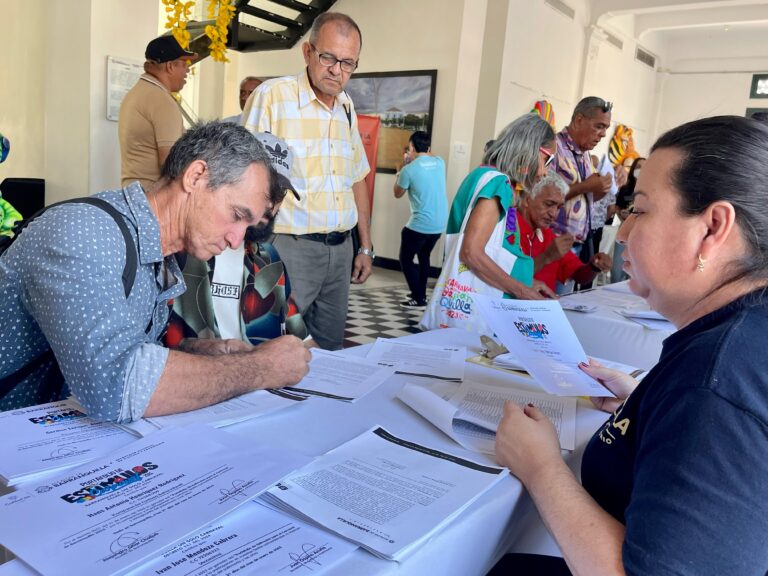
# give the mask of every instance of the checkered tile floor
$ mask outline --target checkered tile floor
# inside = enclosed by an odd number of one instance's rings
[[[423,311],[406,310],[399,307],[399,303],[407,299],[408,289],[404,284],[402,287],[394,287],[352,291],[350,293],[347,321],[346,320],[344,347],[351,347],[375,341],[378,337],[391,338],[422,332],[418,327]]]

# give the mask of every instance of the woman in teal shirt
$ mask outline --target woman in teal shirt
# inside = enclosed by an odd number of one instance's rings
[[[540,299],[556,296],[545,284],[533,278],[534,267],[533,260],[521,251],[515,204],[514,186],[518,184],[529,191],[538,179],[546,173],[547,167],[555,156],[554,132],[550,125],[536,114],[531,113],[520,117],[505,127],[485,153],[482,165],[474,169],[463,181],[451,206],[447,229],[448,234],[459,233],[467,210],[471,211],[464,234],[460,255],[461,262],[485,283],[503,291],[506,297],[522,299]],[[486,247],[498,222],[503,219],[507,220],[502,245],[505,251],[516,257],[512,270],[503,268],[486,253]],[[477,185],[484,177],[485,181],[475,201],[471,202]],[[488,172],[501,172],[489,179]]]

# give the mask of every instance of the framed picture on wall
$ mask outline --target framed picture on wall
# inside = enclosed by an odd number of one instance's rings
[[[768,74],[753,74],[750,95],[750,99],[759,98],[768,98]]]
[[[752,118],[754,114],[758,114],[762,116],[768,116],[768,108],[747,108],[746,111],[745,116],[748,118]]]
[[[411,134],[419,130],[432,133],[437,70],[407,71],[353,74],[346,87],[346,91],[352,99],[357,113],[378,116],[381,120],[379,135],[376,172],[394,174],[403,160],[403,154]]]

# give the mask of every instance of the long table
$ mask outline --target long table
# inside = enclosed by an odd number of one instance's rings
[[[340,575],[435,574],[463,576],[484,574],[531,529],[535,532],[536,515],[531,512],[530,502],[519,481],[510,475],[471,505],[464,513],[401,564],[381,560],[360,549],[335,567],[331,573]],[[375,424],[382,425],[398,436],[485,463],[495,464],[491,456],[466,451],[394,397],[406,382],[419,382],[419,377],[395,375],[374,391],[354,404],[319,399],[264,417],[230,427],[228,430],[251,439],[268,442],[273,446],[297,451],[312,456],[320,455],[360,434]],[[607,416],[585,400],[579,400],[577,415],[576,451],[565,456],[570,466],[579,467],[583,446]],[[468,356],[480,353],[479,337],[457,329],[446,329],[407,336],[397,340],[418,343],[467,346]],[[473,381],[499,384],[508,382],[510,377],[504,372],[467,362],[465,378]],[[349,355],[365,355],[368,346],[347,349]],[[548,550],[556,554],[558,549],[550,543]]]
[[[274,445],[314,455],[319,455],[356,436],[375,424],[383,425],[396,435],[482,462],[496,464],[492,457],[465,450],[394,397],[406,382],[419,382],[419,377],[395,375],[373,392],[354,404],[329,401],[315,402],[237,426],[231,430],[251,438],[268,438]],[[520,532],[530,523],[528,508],[525,504],[527,497],[518,480],[510,476],[483,496],[445,529],[401,564],[381,560],[360,549],[333,570],[334,575],[363,574],[369,575],[402,574],[484,575],[520,536]],[[454,328],[406,336],[397,340],[419,343],[467,346],[469,356],[480,353],[480,344],[478,336]],[[589,401],[580,400],[577,411],[577,446],[582,447],[608,415],[594,409]],[[502,383],[510,378],[503,372],[467,362],[465,378],[477,382]],[[574,467],[580,465],[581,449],[565,456]],[[348,354],[365,355],[367,346],[347,350]]]
[[[585,313],[566,310],[566,315],[587,354],[635,366],[639,368],[650,369],[657,363],[662,347],[663,340],[675,330],[658,330],[650,329],[620,315],[618,311],[623,308],[634,308],[645,304],[643,299],[628,292],[624,282],[566,296],[562,299],[597,308],[594,312]]]

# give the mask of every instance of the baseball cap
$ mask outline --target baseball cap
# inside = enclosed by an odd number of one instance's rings
[[[269,155],[273,167],[276,171],[278,176],[278,182],[283,190],[290,190],[293,194],[297,201],[301,199],[290,179],[290,172],[293,159],[293,154],[285,141],[268,132],[254,133],[257,140],[262,144]]]
[[[198,54],[190,51],[184,50],[172,35],[157,37],[148,43],[145,53],[145,59],[159,63],[163,63],[175,60],[184,57],[194,60],[198,59]]]

